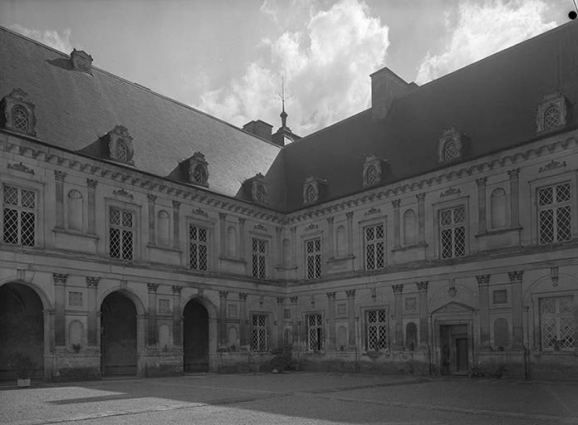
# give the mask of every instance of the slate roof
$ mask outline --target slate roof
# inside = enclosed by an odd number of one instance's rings
[[[570,22],[561,26],[424,85],[394,101],[386,119],[373,123],[371,110],[367,110],[291,144],[284,148],[287,177],[287,199],[289,211],[303,208],[302,190],[305,179],[311,175],[328,180],[326,200],[339,198],[362,190],[362,171],[365,155],[371,153],[388,160],[390,167],[385,179],[386,184],[392,183],[448,166],[438,163],[438,142],[445,128],[453,126],[471,139],[465,160],[482,156],[535,140],[539,136],[536,132],[536,108],[548,92],[559,91],[575,106],[570,111],[567,129],[578,126],[578,112],[575,105],[578,101],[578,22]]]
[[[242,188],[242,182],[260,172],[266,175],[279,156],[280,148],[227,123],[99,69],[93,67],[92,76],[71,69],[69,56],[6,29],[0,27],[0,98],[11,93],[14,88],[19,88],[28,93],[28,99],[35,104],[37,138],[43,142],[74,151],[79,151],[93,144],[117,125],[125,125],[133,139],[135,168],[163,177],[168,176],[180,162],[199,151],[204,154],[209,164],[209,191],[233,197],[248,198]],[[268,174],[272,184],[282,185],[282,166]],[[269,203],[272,208],[279,208],[277,196]]]

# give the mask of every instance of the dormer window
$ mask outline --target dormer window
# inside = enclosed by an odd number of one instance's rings
[[[251,198],[252,201],[259,204],[268,205],[268,192],[267,183],[265,182],[265,178],[261,173],[257,173],[256,175],[246,180],[243,184],[246,195]]]
[[[208,187],[208,179],[209,175],[208,168],[208,163],[206,160],[204,155],[200,152],[195,152],[193,156],[188,160],[188,178],[189,182],[196,185]]]
[[[537,132],[542,132],[556,129],[566,125],[566,120],[568,112],[567,104],[568,103],[565,97],[558,92],[548,94],[544,97],[540,105],[538,106],[536,120]]]
[[[386,161],[377,157],[373,154],[368,154],[370,155],[366,155],[365,160],[363,167],[363,186],[371,186],[377,184],[381,182],[384,169],[384,165]]]
[[[35,124],[35,118],[34,111],[35,105],[27,100],[27,94],[20,89],[14,89],[11,94],[4,97],[0,103],[0,108],[2,113],[0,113],[0,124],[3,129],[25,134],[32,136],[37,136],[34,130]]]
[[[134,165],[133,157],[134,153],[132,142],[133,139],[130,135],[126,127],[118,125],[105,136],[108,141],[109,158],[113,160],[131,165]]]
[[[260,203],[265,203],[267,196],[265,187],[262,185],[256,185],[255,194],[255,200]]]
[[[438,162],[450,162],[462,158],[466,147],[467,137],[457,131],[455,127],[452,127],[445,129],[438,143]]]
[[[322,199],[327,185],[327,181],[316,177],[311,176],[306,179],[304,184],[303,191],[303,201],[305,205],[310,205],[315,203]]]

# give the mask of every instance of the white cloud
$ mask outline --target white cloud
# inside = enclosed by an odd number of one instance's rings
[[[274,40],[262,40],[268,51],[267,57],[248,64],[242,77],[235,79],[226,87],[204,93],[197,108],[240,126],[254,119],[262,119],[277,127],[279,123],[280,103],[278,95],[281,85],[281,77],[285,76],[286,88],[289,95],[285,106],[289,115],[288,124],[296,134],[305,135],[363,110],[370,105],[370,74],[383,66],[388,46],[388,28],[377,18],[371,17],[367,6],[359,0],[341,0],[329,9],[310,12],[301,29],[294,31],[286,31]],[[274,16],[271,3],[265,2],[263,6],[269,15]]]
[[[556,26],[555,22],[545,22],[544,17],[547,7],[542,0],[486,0],[479,4],[468,2],[461,2],[459,9],[459,18],[450,43],[441,53],[433,55],[430,51],[420,64],[416,81],[421,84],[444,75],[548,30]]]
[[[73,45],[70,39],[71,33],[71,29],[68,28],[64,30],[62,35],[57,32],[59,31],[51,30],[47,30],[43,31],[26,28],[18,24],[10,25],[10,29],[23,35],[33,39],[49,46],[62,52],[69,54],[73,49]]]

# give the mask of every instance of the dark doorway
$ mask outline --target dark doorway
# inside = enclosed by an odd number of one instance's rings
[[[8,366],[8,360],[11,355],[18,352],[25,354],[37,365],[32,378],[35,379],[43,379],[44,365],[44,332],[43,305],[41,299],[34,290],[24,285],[16,283],[9,283],[0,287],[0,380],[16,379],[16,374]]]
[[[440,326],[440,344],[441,366],[441,373],[445,375],[450,374],[463,374],[468,373],[469,363],[469,337],[467,324],[457,324],[455,325],[444,325]]]
[[[186,304],[184,311],[183,346],[184,356],[183,363],[185,372],[205,372],[209,370],[209,317],[206,308],[196,300],[192,300]]]
[[[102,304],[101,311],[101,372],[103,376],[117,376],[136,375],[137,369],[137,312],[134,303],[128,298],[120,292],[114,292],[106,297]]]

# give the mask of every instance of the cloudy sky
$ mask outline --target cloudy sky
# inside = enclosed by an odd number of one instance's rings
[[[281,80],[285,79],[286,109],[289,114],[288,124],[296,134],[306,135],[367,108],[370,103],[370,74],[386,65],[405,80],[424,84],[505,48],[567,22],[567,14],[574,7],[570,0],[83,0],[1,0],[0,5],[0,24],[67,53],[74,47],[88,52],[94,59],[94,65],[239,126],[254,119],[261,119],[279,127]]]

